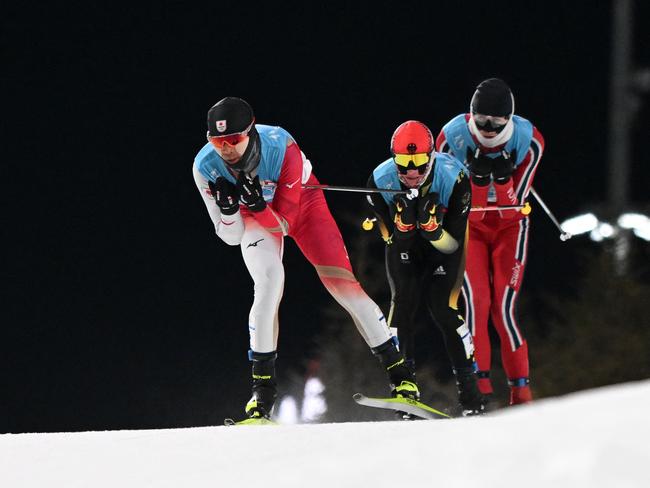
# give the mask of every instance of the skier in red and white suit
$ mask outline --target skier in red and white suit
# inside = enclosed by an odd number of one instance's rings
[[[520,328],[517,311],[517,302],[527,260],[529,217],[518,210],[471,212],[470,217],[468,250],[463,293],[466,305],[466,321],[474,337],[475,355],[478,364],[479,388],[483,394],[490,394],[494,391],[490,380],[491,352],[488,325],[488,315],[500,337],[502,362],[510,387],[510,405],[532,401],[529,376],[528,345]],[[436,150],[453,154],[468,166],[471,176],[473,207],[522,205],[526,202],[544,147],[544,140],[540,132],[527,120],[514,114],[514,98],[510,89],[501,79],[491,78],[479,84],[472,98],[469,113],[456,116],[444,126],[436,140]]]
[[[292,237],[304,255],[314,267],[326,289],[350,315],[365,341],[386,368],[395,395],[399,394],[403,383],[417,395],[418,391],[412,374],[405,365],[381,310],[362,288],[353,273],[340,231],[329,210],[322,191],[303,189],[302,184],[318,184],[310,163],[289,133],[280,127],[256,124],[252,109],[248,103],[237,97],[226,97],[208,111],[208,143],[197,153],[193,168],[194,178],[219,237],[229,245],[239,245],[247,268],[254,282],[254,300],[249,316],[250,349],[249,356],[252,362],[252,397],[245,409],[250,418],[269,418],[276,398],[275,360],[277,355],[278,325],[278,310],[283,293],[284,271],[282,260],[284,236]]]

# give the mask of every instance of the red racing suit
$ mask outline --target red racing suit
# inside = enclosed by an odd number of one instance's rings
[[[311,172],[311,165],[294,141],[288,138],[277,176],[260,178],[267,207],[258,213],[250,212],[244,204],[234,215],[222,215],[211,194],[205,172],[230,171],[214,163],[216,156],[210,145],[206,145],[194,161],[194,178],[215,227],[217,235],[229,245],[240,245],[243,258],[254,283],[254,300],[249,316],[250,347],[253,352],[266,353],[276,350],[279,330],[278,310],[283,293],[285,271],[282,261],[284,236],[292,237],[304,255],[315,268],[323,284],[336,301],[349,313],[362,336],[370,347],[376,347],[390,340],[391,334],[383,314],[376,304],[364,291],[354,275],[340,231],[328,208],[322,190],[303,189],[302,184],[318,184],[318,180]],[[272,164],[263,158],[255,172],[259,174]],[[263,139],[271,145],[279,137]],[[284,134],[277,129],[262,129],[261,132],[274,130],[276,134]]]
[[[482,393],[489,394],[493,391],[489,376],[491,365],[491,349],[488,328],[489,316],[500,338],[502,364],[511,387],[510,404],[521,403],[532,399],[528,385],[529,379],[528,345],[520,328],[517,310],[517,302],[527,261],[529,226],[529,218],[516,209],[503,211],[471,212],[469,220],[469,238],[463,294],[466,305],[466,321],[474,337],[475,353],[479,371],[479,387]],[[544,140],[540,132],[533,126],[531,141],[524,158],[518,162],[511,178],[503,185],[478,186],[472,183],[472,207],[520,205],[526,202],[544,147]],[[437,151],[454,153],[443,128],[436,140]],[[501,151],[505,145],[489,148],[482,147],[473,136],[474,144],[485,154]],[[457,154],[461,160],[465,160],[465,154]],[[469,121],[469,113],[464,118]]]

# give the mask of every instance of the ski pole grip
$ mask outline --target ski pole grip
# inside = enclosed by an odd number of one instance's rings
[[[363,230],[368,231],[372,230],[377,219],[375,218],[367,218],[362,222],[362,226]]]

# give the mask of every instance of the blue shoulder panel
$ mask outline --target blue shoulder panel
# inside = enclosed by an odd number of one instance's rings
[[[397,172],[393,158],[389,158],[374,169],[373,176],[377,188],[382,189],[400,189],[401,187]],[[395,196],[393,193],[381,193],[381,195],[389,206],[392,203]]]
[[[455,157],[447,153],[435,153],[434,174],[431,186],[428,193],[439,193],[439,201],[446,207],[448,207],[449,200],[455,184],[460,173],[468,173],[465,165]]]
[[[472,150],[476,149],[476,144],[472,137],[465,119],[465,114],[460,114],[448,122],[442,129],[445,134],[446,139],[450,152],[463,162],[466,162],[466,156],[468,147]],[[517,152],[517,160],[514,165],[518,166],[526,156],[526,155],[532,139],[533,126],[527,119],[514,114],[513,119],[514,128],[512,136],[505,146],[505,151],[512,152],[515,148]],[[493,158],[498,157],[499,153],[491,153],[487,156]]]
[[[272,201],[276,183],[279,179],[288,141],[293,139],[289,133],[280,127],[276,127],[256,124],[256,128],[259,134],[261,143],[261,158],[257,173],[263,185],[264,197],[267,202]],[[217,153],[209,141],[198,153],[194,160],[194,164],[202,175],[207,179],[214,182],[220,176],[235,184],[236,180],[227,169],[225,162]]]
[[[467,147],[473,149],[476,147],[468,128],[465,118],[465,114],[460,114],[451,120],[442,128],[448,145],[449,145],[449,152],[462,162],[465,162],[466,157]]]

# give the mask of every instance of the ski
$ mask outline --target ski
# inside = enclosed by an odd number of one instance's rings
[[[224,426],[235,426],[258,425],[279,425],[278,423],[266,418],[248,418],[241,421],[236,421],[230,418],[226,418],[224,421]]]
[[[352,398],[359,404],[370,407],[404,412],[425,419],[432,419],[451,418],[450,416],[423,403],[415,400],[403,398],[377,398],[367,397],[360,393],[355,393]]]

